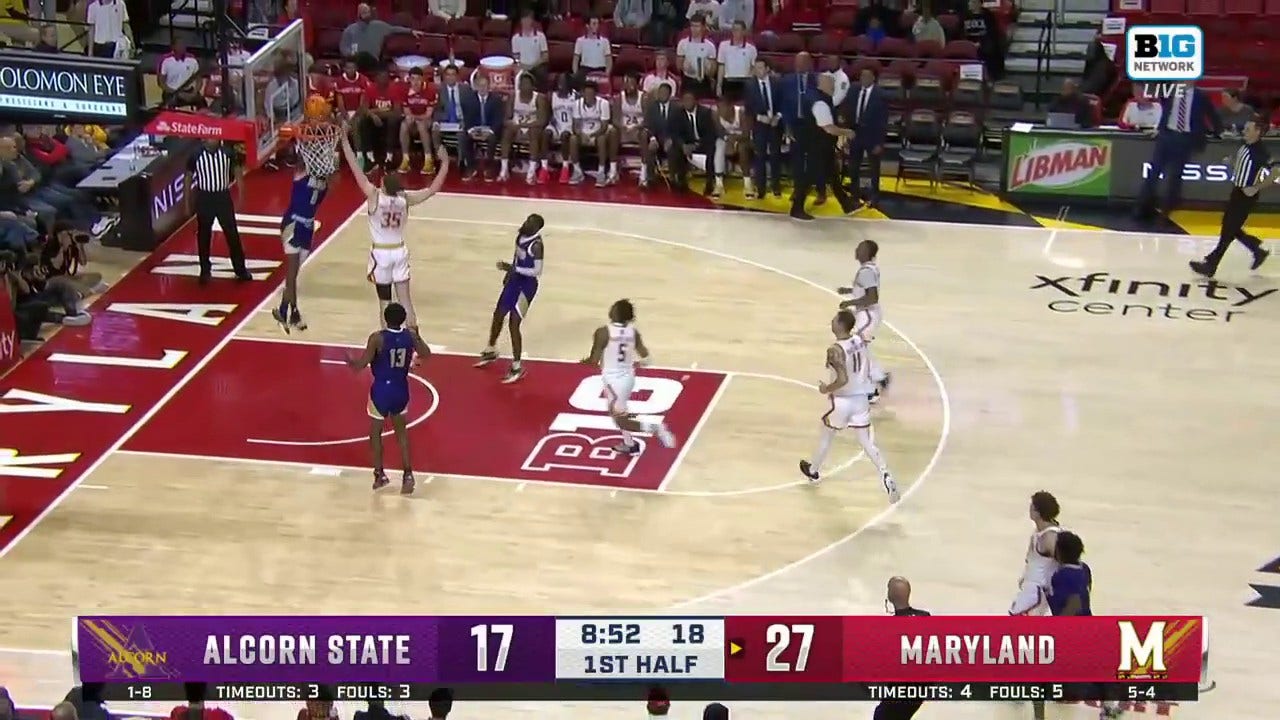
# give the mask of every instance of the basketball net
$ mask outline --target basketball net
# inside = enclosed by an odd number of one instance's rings
[[[337,171],[337,148],[343,132],[342,128],[335,124],[324,120],[305,120],[298,124],[294,132],[298,151],[309,176],[325,180]]]

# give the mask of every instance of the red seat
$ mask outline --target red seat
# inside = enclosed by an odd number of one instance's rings
[[[475,17],[462,17],[448,21],[447,31],[449,35],[470,37],[474,38],[479,36],[481,27],[480,19]]]
[[[1200,16],[1221,17],[1223,10],[1223,0],[1188,0],[1188,14],[1192,16]]]
[[[761,55],[776,72],[785,74],[794,70],[794,55],[783,53],[766,53]]]
[[[429,14],[415,19],[414,27],[425,32],[434,34],[443,35],[447,34],[447,20],[438,16]]]
[[[824,56],[829,55],[838,56],[841,51],[841,44],[842,40],[841,36],[835,33],[824,33],[810,37],[809,44],[809,51],[814,54]]]
[[[389,21],[392,25],[397,25],[403,27],[415,27],[416,20],[412,13],[403,11],[392,15]]]
[[[482,51],[482,57],[500,56],[505,57],[512,57],[511,42],[508,37],[490,37],[483,40],[481,45]]]
[[[321,28],[316,31],[316,44],[315,53],[318,55],[341,55],[339,46],[341,41],[342,29],[338,28]]]
[[[761,33],[754,37],[753,42],[759,52],[768,53],[776,52],[778,45],[778,35],[774,33]]]
[[[916,51],[916,56],[923,58],[936,58],[942,55],[944,46],[940,43],[926,40],[917,42],[913,45]]]
[[[620,49],[616,57],[614,68],[615,72],[619,72],[624,74],[632,72],[641,73],[645,71],[647,61],[649,54],[639,47],[629,46]]]
[[[961,20],[957,15],[950,13],[937,16],[937,20],[943,29],[946,37],[949,40],[959,39],[963,37]]]
[[[553,21],[545,32],[549,41],[564,41],[573,42],[581,34],[579,28],[575,23],[565,20]]]
[[[1223,38],[1232,38],[1238,36],[1241,30],[1240,21],[1233,19],[1225,17],[1205,20],[1202,20],[1200,24],[1204,32],[1205,37],[1210,39]],[[1252,0],[1260,5],[1262,0]],[[1234,0],[1227,0],[1228,5]],[[1250,0],[1244,0],[1245,3]]]
[[[871,55],[875,53],[875,44],[869,36],[865,35],[859,35],[852,37],[847,37],[842,40],[841,47],[842,54],[851,55]]]
[[[1224,12],[1228,15],[1238,15],[1255,16],[1263,13],[1263,0],[1225,0],[1224,5]]]
[[[570,15],[580,18],[588,18],[591,14],[591,0],[570,0],[569,5],[569,11]]]
[[[899,38],[887,37],[881,41],[876,49],[876,53],[881,56],[894,58],[914,56],[914,48],[911,42]]]
[[[1266,0],[1264,10],[1265,13],[1269,15],[1280,15],[1280,0]]]
[[[955,40],[950,42],[943,48],[942,57],[947,59],[968,60],[976,60],[978,57],[978,49],[975,43],[967,40]]]
[[[512,22],[508,19],[490,18],[483,23],[481,30],[482,37],[503,37],[509,39],[512,35]]]
[[[1152,14],[1161,14],[1159,13],[1182,15],[1186,13],[1186,0],[1149,0],[1148,8],[1148,12]]]
[[[856,8],[846,7],[832,9],[824,21],[824,27],[830,29],[837,29],[852,32],[856,18]]]
[[[572,42],[555,41],[549,43],[548,56],[549,65],[551,70],[557,72],[568,72],[572,70],[572,66],[574,51],[574,46]]]
[[[612,30],[611,41],[618,45],[642,45],[642,29],[631,27],[617,27]]]
[[[416,53],[436,61],[447,58],[449,50],[449,39],[441,35],[428,35],[417,39],[415,49]]]
[[[920,72],[934,75],[942,80],[944,90],[949,92],[954,85],[959,69],[957,64],[943,60],[933,60],[926,63]]]
[[[382,51],[384,57],[392,58],[410,54],[416,51],[417,39],[415,36],[408,34],[395,34],[387,36]]]
[[[779,35],[776,47],[776,52],[787,53],[797,53],[805,50],[805,42],[804,37],[797,33],[784,33]]]
[[[902,78],[904,85],[909,87],[913,84],[918,65],[913,61],[905,59],[896,59],[889,63],[888,67],[884,70],[883,74],[893,75]]]
[[[453,37],[451,45],[453,54],[456,59],[460,61],[467,67],[476,67],[482,54],[480,41],[474,37],[464,36],[466,37]]]
[[[864,69],[871,70],[874,74],[878,76],[882,70],[882,66],[878,59],[864,57],[856,60],[853,69],[854,73],[851,77],[855,80],[859,78]]]

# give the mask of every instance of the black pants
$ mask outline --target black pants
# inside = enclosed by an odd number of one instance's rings
[[[883,701],[875,708],[873,720],[911,720],[922,705],[921,701],[906,700],[902,701]]]
[[[809,130],[816,135],[803,144],[806,149],[802,175],[796,180],[792,198],[792,214],[802,212],[809,192],[814,185],[818,186],[820,195],[824,185],[830,188],[843,209],[850,210],[853,205],[853,200],[845,191],[836,167],[836,149],[834,139],[821,129]]]
[[[373,162],[386,168],[393,169],[391,165],[386,164],[399,152],[399,128],[400,118],[392,116],[385,116],[381,118],[382,122],[381,126],[374,123],[369,115],[365,115],[360,121],[359,128],[361,136],[360,141],[361,147],[372,155]]]
[[[866,196],[872,201],[878,199],[880,191],[881,161],[882,153],[873,152],[876,146],[868,143],[862,143],[855,139],[850,146],[848,174],[852,184],[851,191],[854,198],[861,197],[861,167],[864,156],[868,161],[868,170],[870,177],[870,189]]]
[[[713,82],[708,78],[704,78],[698,79],[684,74],[682,78],[681,85],[682,92],[685,91],[693,92],[699,100],[703,100],[715,97]]]
[[[690,165],[689,158],[684,152],[679,139],[673,139],[673,146],[668,157],[669,167],[678,191],[688,191],[688,177]],[[704,184],[703,193],[708,196],[713,188],[714,175],[713,162],[715,150],[715,138],[711,136],[701,138],[696,144],[692,152],[698,154],[705,154],[707,158],[707,164],[706,179]]]
[[[198,231],[197,240],[200,271],[202,276],[210,276],[212,269],[210,255],[213,224],[215,220],[219,223],[225,239],[233,269],[238,275],[246,272],[245,257],[238,231],[232,199],[229,191],[211,192],[197,191],[195,200]]]
[[[790,146],[789,155],[789,163],[794,187],[798,187],[800,182],[810,171],[808,166],[811,161],[809,148],[813,141],[810,135],[811,131],[801,123],[797,124],[789,128],[793,141]],[[826,177],[818,177],[809,181],[816,187],[818,197],[825,198],[827,193]]]
[[[107,58],[113,58],[116,50],[116,43],[113,42],[109,43],[92,43],[92,54],[94,57]]]
[[[1262,249],[1260,238],[1245,232],[1244,225],[1257,201],[1257,196],[1248,196],[1238,187],[1233,187],[1224,210],[1219,241],[1213,250],[1206,256],[1205,261],[1211,270],[1216,270],[1218,266],[1232,242],[1238,240],[1256,256]]]

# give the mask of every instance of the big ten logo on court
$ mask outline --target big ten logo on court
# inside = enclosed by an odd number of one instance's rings
[[[569,398],[570,410],[558,413],[549,426],[547,434],[539,440],[522,465],[525,471],[547,472],[557,469],[581,470],[606,477],[621,478],[629,476],[651,440],[637,437],[642,449],[638,454],[617,454],[612,448],[623,440],[610,416],[602,377],[595,375],[583,378]],[[684,383],[667,377],[637,376],[628,410],[642,422],[661,423],[675,405],[684,390]]]
[[[1168,82],[1191,81],[1199,79],[1204,74],[1204,37],[1202,28],[1192,25],[1141,25],[1130,27],[1126,34],[1126,69],[1130,80],[1140,82]]]
[[[1054,313],[1090,316],[1118,316],[1128,318],[1182,320],[1229,323],[1240,318],[1258,302],[1274,294],[1277,288],[1253,288],[1224,284],[1212,279],[1195,282],[1172,282],[1112,277],[1106,272],[1095,272],[1080,276],[1035,275],[1030,291],[1051,297],[1045,306]]]

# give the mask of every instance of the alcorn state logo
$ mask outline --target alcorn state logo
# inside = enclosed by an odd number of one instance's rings
[[[1080,277],[1036,275],[1031,290],[1049,294],[1055,298],[1046,303],[1049,310],[1060,313],[1081,313],[1098,316],[1104,315],[1227,323],[1244,314],[1248,306],[1273,294],[1277,289],[1254,290],[1210,280],[1195,282],[1173,283],[1159,281],[1116,278],[1105,272],[1094,272]]]

